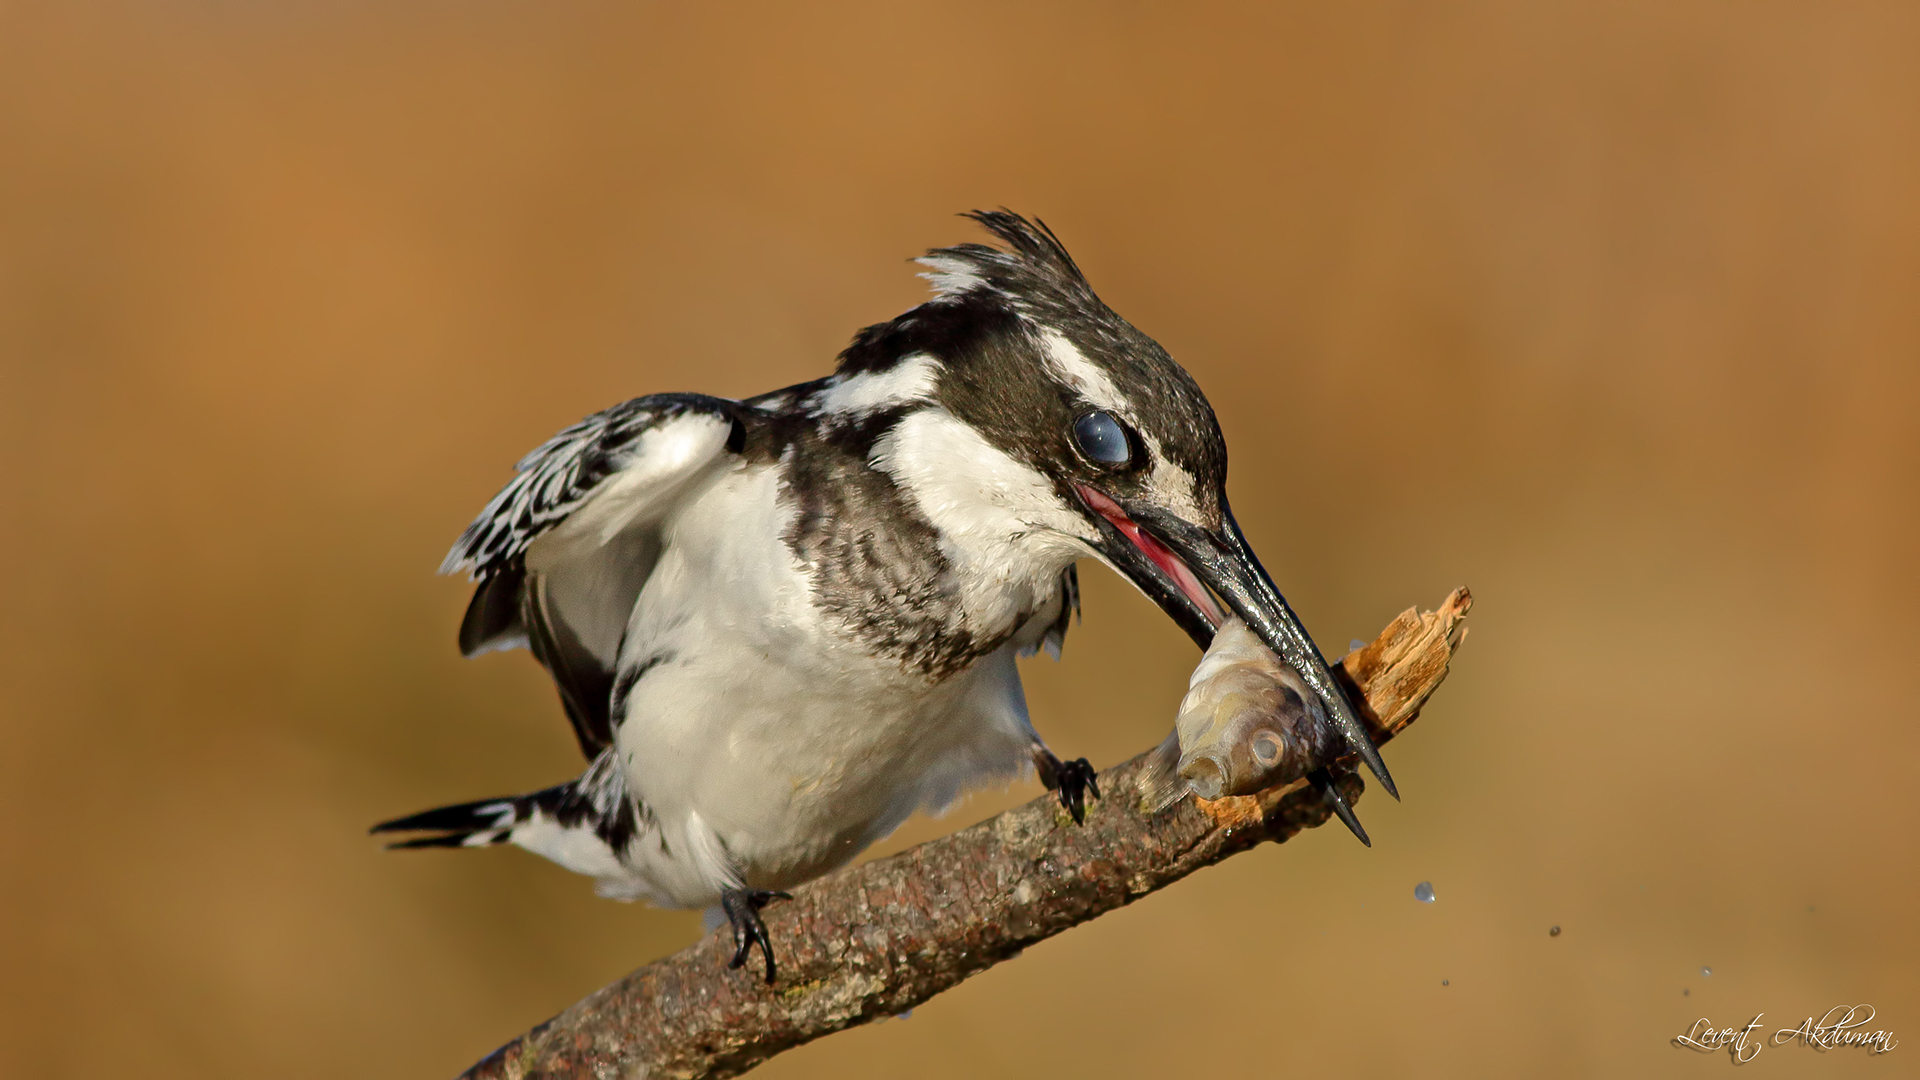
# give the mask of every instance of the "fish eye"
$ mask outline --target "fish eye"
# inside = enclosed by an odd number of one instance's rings
[[[1126,431],[1114,416],[1104,411],[1094,411],[1079,417],[1073,424],[1074,441],[1081,453],[1089,460],[1102,466],[1113,467],[1126,465],[1133,460],[1133,449]]]
[[[1262,731],[1255,736],[1251,743],[1251,748],[1256,761],[1262,768],[1270,768],[1278,763],[1284,751],[1284,745],[1280,737],[1276,733],[1269,731]]]

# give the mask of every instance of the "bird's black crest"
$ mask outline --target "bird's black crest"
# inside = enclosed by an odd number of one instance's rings
[[[1026,315],[1057,325],[1120,322],[1097,297],[1073,258],[1045,223],[1004,210],[971,212],[961,215],[980,223],[1008,246],[1005,250],[973,242],[931,250],[919,260],[935,290],[935,298],[895,319],[862,329],[840,356],[836,371],[844,375],[888,368],[902,355],[923,350],[947,359],[968,354],[982,337],[1013,331]]]
[[[1087,299],[1097,299],[1080,268],[1051,229],[1040,218],[1030,220],[1005,208],[995,211],[970,211],[962,215],[981,224],[1009,247],[1004,251],[976,243],[931,250],[920,262],[933,268],[937,288],[943,274],[943,264],[952,263],[973,268],[977,275],[991,284],[994,278],[1013,279],[1009,285],[1031,285],[1037,277],[1056,288],[1084,293]]]

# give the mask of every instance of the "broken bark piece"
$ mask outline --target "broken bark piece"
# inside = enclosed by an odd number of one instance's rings
[[[1456,588],[1436,610],[1424,613],[1413,607],[1402,613],[1373,641],[1345,657],[1330,669],[1348,692],[1377,745],[1387,742],[1412,722],[1448,673],[1452,653],[1463,643],[1467,630],[1463,620],[1473,601],[1469,589]],[[1304,779],[1248,796],[1195,801],[1203,812],[1223,828],[1240,828],[1270,812],[1282,801],[1309,790]],[[1339,760],[1335,769],[1351,772],[1359,758],[1351,754]]]

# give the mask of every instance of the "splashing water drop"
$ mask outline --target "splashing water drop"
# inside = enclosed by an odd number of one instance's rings
[[[1711,977],[1712,971],[1710,967],[1704,966],[1700,970],[1702,977]]]
[[[1430,882],[1423,881],[1414,887],[1414,896],[1416,900],[1425,903],[1435,903],[1436,897],[1433,888]]]

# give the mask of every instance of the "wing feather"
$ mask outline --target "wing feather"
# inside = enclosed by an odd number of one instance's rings
[[[553,677],[581,747],[590,759],[611,742],[610,700],[621,638],[628,618],[659,553],[659,527],[690,480],[744,444],[743,407],[735,402],[701,395],[671,394],[636,398],[589,417],[565,429],[517,463],[516,474],[463,533],[442,564],[442,573],[467,572],[478,583],[458,637],[464,655],[527,646]]]
[[[476,578],[487,578],[524,556],[529,544],[579,509],[609,477],[637,465],[646,470],[642,441],[650,432],[681,436],[659,456],[652,473],[668,473],[705,464],[721,446],[707,446],[711,432],[675,431],[677,421],[691,419],[727,424],[724,444],[737,451],[742,437],[738,403],[699,394],[660,394],[630,400],[585,418],[560,432],[516,463],[516,475],[487,505],[453,545],[439,571],[445,574],[465,572]]]

